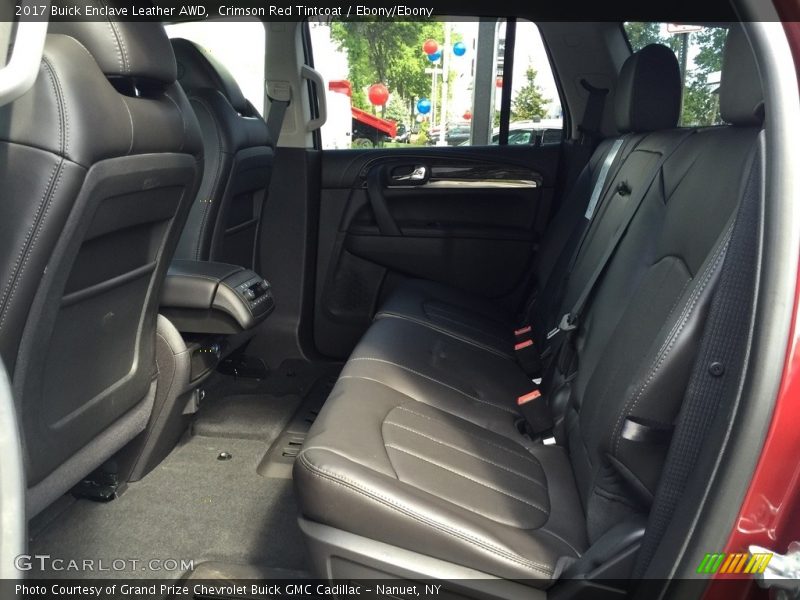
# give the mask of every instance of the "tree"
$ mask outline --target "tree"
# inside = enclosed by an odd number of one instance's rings
[[[657,43],[664,43],[664,39],[660,33],[660,23],[654,22],[626,22],[624,26],[627,37],[631,47],[634,52],[639,50],[650,44]]]
[[[719,96],[717,92],[709,81],[709,76],[713,73],[722,71],[722,59],[727,32],[725,28],[709,27],[693,34],[692,42],[697,45],[697,52],[693,59],[694,68],[688,73],[684,92],[681,122],[688,125],[709,126],[721,123],[719,109]]]
[[[444,24],[437,21],[426,22],[416,21],[333,21],[331,25],[331,36],[341,49],[347,50],[349,74],[353,89],[353,105],[366,110],[372,109],[363,91],[367,86],[381,81],[409,107],[418,98],[430,94],[430,76],[424,72],[430,63],[422,51],[422,43],[428,38],[442,40],[444,36]],[[386,115],[385,105],[381,114]]]
[[[540,119],[546,116],[547,112],[546,106],[549,102],[544,96],[541,89],[535,82],[537,72],[533,67],[529,67],[526,71],[526,84],[517,93],[512,102],[512,118],[515,120],[531,120]]]

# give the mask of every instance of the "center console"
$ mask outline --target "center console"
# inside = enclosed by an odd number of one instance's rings
[[[252,329],[266,318],[275,309],[270,283],[251,270],[238,266],[212,262],[177,260],[171,264],[164,287],[160,313],[171,321],[181,333],[226,334],[236,334]]]
[[[156,352],[159,375],[155,401],[151,417],[145,432],[130,445],[121,459],[128,481],[137,481],[161,461],[175,445],[188,426],[192,414],[196,411],[203,397],[202,385],[225,357],[241,346],[255,334],[257,326],[271,314],[275,306],[270,283],[253,271],[236,265],[203,261],[176,260],[170,265],[163,289],[157,328]]]

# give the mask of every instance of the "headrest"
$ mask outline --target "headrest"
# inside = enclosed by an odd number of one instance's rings
[[[617,129],[621,132],[646,132],[664,129],[671,129],[677,126],[680,113],[682,96],[680,70],[676,56],[668,47],[658,44],[651,44],[634,53],[625,61],[619,75],[615,96],[615,114]]]
[[[763,92],[756,62],[742,27],[738,24],[731,27],[727,36],[723,59],[719,95],[721,116],[724,121],[736,125],[760,125],[763,121]]]
[[[236,111],[243,115],[249,113],[249,105],[234,77],[230,73],[209,51],[186,39],[176,38],[171,40],[176,59],[178,71],[178,81],[186,90],[210,88],[218,91],[224,95]]]
[[[74,38],[84,46],[94,58],[104,74],[110,77],[129,77],[167,84],[173,83],[176,79],[176,68],[172,49],[163,26],[156,22],[119,21],[108,18],[94,21],[53,22],[49,26],[49,33],[63,34]],[[89,0],[86,4],[107,10],[108,5],[98,0]]]

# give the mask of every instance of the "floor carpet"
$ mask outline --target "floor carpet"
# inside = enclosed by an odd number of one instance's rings
[[[315,364],[289,362],[259,382],[215,374],[206,386],[208,393],[187,435],[162,463],[140,481],[129,484],[117,499],[105,504],[66,496],[31,523],[30,553],[50,555],[54,558],[102,560],[107,564],[116,559],[126,561],[126,569],[95,573],[99,577],[130,578],[177,578],[184,573],[146,570],[142,562],[152,559],[203,562],[234,565],[250,565],[275,572],[303,574],[308,568],[303,541],[297,523],[297,511],[291,479],[262,476],[256,471],[272,444],[291,423],[314,413],[325,399],[341,366]],[[87,577],[86,572],[46,571],[28,573],[33,577]],[[232,455],[229,460],[218,460],[221,453]],[[132,560],[140,561],[134,569]]]

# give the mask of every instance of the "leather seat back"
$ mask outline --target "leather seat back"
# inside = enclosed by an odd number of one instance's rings
[[[576,336],[577,376],[564,386],[572,393],[565,420],[571,460],[587,514],[590,542],[632,512],[646,514],[657,488],[668,447],[667,440],[653,444],[635,433],[643,429],[668,431],[676,422],[724,257],[745,174],[749,173],[761,125],[761,91],[756,65],[741,28],[735,25],[728,34],[720,94],[721,114],[728,125],[703,129],[689,136],[667,160],[641,204],[605,272]],[[654,155],[664,151],[663,135],[643,142],[636,150]],[[587,239],[584,252],[589,256],[603,252],[609,237],[600,235],[597,240]],[[566,306],[580,293],[579,287],[567,293]],[[625,174],[635,187],[635,173]]]
[[[201,127],[205,151],[205,174],[200,191],[193,205],[177,251],[177,258],[225,262],[253,269],[257,267],[256,248],[263,205],[269,183],[273,159],[273,151],[266,124],[257,111],[245,98],[233,77],[208,51],[185,39],[172,39],[178,67],[178,80],[186,91]]]
[[[160,23],[97,21],[51,24],[37,81],[28,93],[0,110],[0,178],[4,183],[0,212],[0,337],[0,355],[11,372],[23,428],[27,465],[29,517],[35,514],[84,477],[145,428],[152,403],[156,381],[155,334],[160,288],[200,178],[202,145],[196,119],[177,81],[172,49]]]

